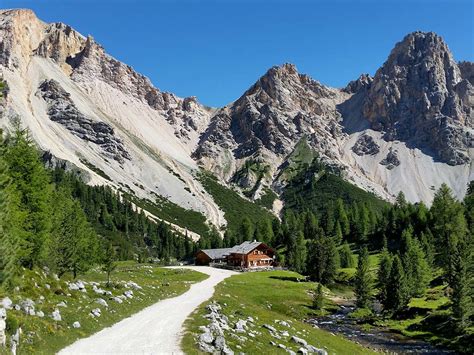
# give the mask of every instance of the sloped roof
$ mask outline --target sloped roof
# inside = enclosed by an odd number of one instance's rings
[[[233,253],[242,254],[247,254],[259,246],[262,242],[253,241],[253,242],[246,241],[241,244],[233,247],[231,252]]]
[[[221,259],[230,254],[233,248],[221,248],[219,249],[204,249],[200,251],[204,252],[207,255],[212,259]]]
[[[241,254],[247,254],[259,246],[264,243],[256,241],[246,241],[241,244],[235,246],[231,248],[209,249],[202,249],[201,251],[207,255],[213,260],[217,259],[221,259],[227,256],[232,253]]]

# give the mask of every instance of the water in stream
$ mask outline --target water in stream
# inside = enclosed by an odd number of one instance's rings
[[[380,351],[391,354],[431,354],[435,355],[442,354],[455,354],[455,352],[448,350],[438,348],[426,342],[405,337],[401,335],[378,328],[374,328],[369,331],[362,330],[360,326],[356,324],[355,320],[348,317],[348,314],[355,309],[350,306],[341,306],[338,312],[328,316],[314,318],[307,320],[308,323],[335,334],[341,335],[364,346]]]

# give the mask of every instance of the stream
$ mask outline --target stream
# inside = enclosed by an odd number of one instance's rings
[[[431,354],[435,355],[442,354],[456,354],[452,351],[438,348],[424,341],[406,337],[402,335],[379,328],[375,327],[367,331],[362,329],[356,322],[347,315],[354,310],[354,306],[340,306],[340,309],[335,313],[331,315],[308,319],[308,323],[335,334],[341,335],[366,347],[379,351],[391,354]]]

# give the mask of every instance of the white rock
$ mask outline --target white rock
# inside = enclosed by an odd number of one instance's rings
[[[105,307],[109,308],[108,307],[108,306],[107,302],[104,299],[100,298],[98,298],[97,300],[96,298],[96,303],[97,303],[102,306]]]
[[[241,319],[236,322],[235,327],[236,332],[241,333],[245,333],[246,331],[246,321]]]
[[[43,318],[45,316],[43,311],[37,311],[36,314],[36,316],[40,317],[38,318]]]
[[[130,299],[133,298],[133,291],[131,290],[126,290],[128,291],[124,291],[123,295],[128,298]]]
[[[261,326],[269,330],[270,331],[275,333],[277,330],[272,326],[267,324],[263,324],[265,325]]]
[[[296,343],[305,347],[308,345],[306,340],[303,339],[295,336],[292,336],[291,338],[291,342],[292,341]]]
[[[52,316],[53,320],[57,321],[61,321],[62,320],[60,312],[57,308],[56,310],[52,312]]]
[[[77,321],[76,321],[72,324],[73,328],[77,328],[76,329],[81,327],[81,324]]]
[[[118,297],[112,297],[111,299],[116,302],[120,304],[124,302],[123,301],[122,298]]]
[[[79,288],[76,283],[70,283],[68,287],[69,287],[69,289],[74,291],[75,290],[79,290]]]
[[[101,310],[98,308],[93,309],[91,311],[91,315],[94,317],[100,317],[101,313]]]
[[[202,333],[199,337],[199,341],[200,343],[204,343],[211,344],[214,340],[214,339],[213,335],[209,332],[204,332],[206,333]]]
[[[0,319],[6,319],[7,317],[7,310],[4,308],[0,308]]]
[[[0,318],[0,346],[5,347],[6,343],[6,323],[4,319],[2,318]]]
[[[67,304],[63,301],[59,303],[55,306],[58,307],[63,307],[63,308],[67,307]]]
[[[13,305],[13,304],[12,300],[8,297],[4,297],[6,298],[3,298],[0,304],[3,308],[8,309],[12,309]]]

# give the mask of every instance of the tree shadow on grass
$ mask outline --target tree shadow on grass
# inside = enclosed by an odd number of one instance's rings
[[[288,281],[300,283],[301,282],[305,282],[309,281],[307,279],[303,277],[289,276],[269,276],[269,278],[284,281]]]

